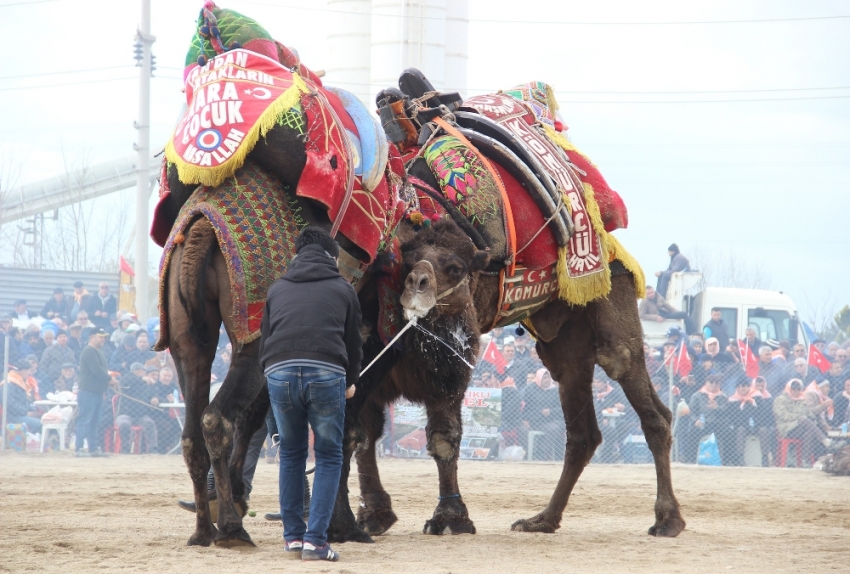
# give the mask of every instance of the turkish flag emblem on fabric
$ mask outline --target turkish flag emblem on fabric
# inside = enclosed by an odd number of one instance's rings
[[[808,365],[816,367],[823,373],[825,373],[831,368],[831,364],[821,352],[818,348],[810,344],[809,348]]]
[[[507,363],[500,351],[496,347],[494,339],[491,338],[482,358],[485,361],[493,365],[499,374],[504,374],[504,370]]]
[[[738,347],[745,369],[746,375],[751,378],[757,377],[759,373],[759,365],[758,360],[747,343],[745,341],[738,339]]]

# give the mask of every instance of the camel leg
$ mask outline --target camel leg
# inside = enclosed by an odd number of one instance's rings
[[[560,527],[561,518],[574,486],[602,439],[596,420],[592,400],[592,378],[595,361],[595,349],[585,309],[577,308],[570,310],[568,320],[564,322],[555,338],[547,343],[538,339],[537,348],[541,359],[559,385],[559,393],[566,424],[567,436],[564,466],[555,490],[546,508],[534,517],[516,521],[511,528],[516,531],[552,533]]]
[[[237,509],[243,517],[247,513],[246,492],[245,484],[242,478],[246,455],[252,438],[261,427],[265,428],[265,418],[270,405],[269,397],[266,387],[261,387],[260,393],[248,409],[238,416],[233,452],[231,456],[229,469],[234,500],[242,508]]]
[[[356,452],[356,456],[361,494],[361,504],[357,517],[358,525],[372,536],[380,535],[384,533],[397,521],[397,517],[392,508],[391,498],[382,485],[379,474],[376,457],[376,443],[382,434],[385,420],[385,416],[383,406],[374,402],[369,402],[361,414],[361,420],[367,439],[365,448]]]
[[[642,335],[631,277],[626,275],[612,277],[612,290],[607,300],[598,303],[598,348],[597,361],[610,377],[621,385],[630,403],[639,416],[648,446],[653,455],[657,478],[657,497],[655,507],[656,522],[647,532],[654,536],[676,537],[686,525],[681,515],[679,504],[673,491],[670,462],[672,414],[654,390],[645,366],[642,342]]]
[[[452,534],[475,534],[476,530],[474,524],[469,518],[467,509],[460,495],[457,474],[457,463],[462,432],[461,405],[462,398],[448,404],[426,404],[428,422],[426,426],[427,448],[437,464],[439,479],[439,502],[432,517],[425,523],[423,534],[441,535],[447,527]]]
[[[234,490],[229,467],[233,446],[235,426],[238,415],[252,404],[265,383],[257,358],[259,341],[253,341],[234,354],[231,366],[217,395],[204,413],[202,424],[205,439],[215,477],[219,510],[218,525],[218,533],[214,541],[217,546],[228,547],[254,545],[250,537],[242,525],[242,517],[235,507],[234,498]],[[237,479],[241,484],[241,474]],[[250,441],[250,435],[244,438]]]
[[[190,324],[190,318],[178,295],[178,265],[173,265],[168,277],[169,330],[172,334],[170,346],[177,371],[178,381],[185,400],[185,420],[181,441],[183,454],[193,485],[196,508],[196,528],[188,541],[188,545],[210,546],[217,534],[217,530],[211,518],[207,493],[207,475],[210,465],[210,461],[201,426],[201,417],[209,402],[210,374],[215,354],[215,346],[202,346],[195,337],[173,335],[186,332],[186,325]],[[208,324],[218,324],[216,309],[207,308]],[[172,257],[173,264],[182,260],[183,248],[179,246]]]

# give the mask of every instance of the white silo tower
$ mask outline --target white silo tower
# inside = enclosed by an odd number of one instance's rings
[[[365,103],[374,99],[370,85],[371,49],[371,0],[327,0],[327,20],[328,24],[327,43],[326,82],[330,85],[337,86],[354,93]]]

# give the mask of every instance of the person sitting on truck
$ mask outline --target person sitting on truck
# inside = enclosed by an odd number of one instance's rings
[[[668,254],[670,257],[670,263],[667,270],[656,272],[655,275],[658,279],[656,290],[664,297],[666,297],[670,279],[673,273],[678,272],[684,272],[691,271],[689,261],[680,251],[677,243],[672,243],[668,248]]]
[[[725,322],[723,321],[720,308],[716,307],[711,309],[711,319],[703,326],[703,335],[707,343],[710,337],[717,339],[721,351],[725,351],[729,345],[730,339]]]
[[[646,285],[646,295],[639,307],[640,320],[644,320],[662,322],[666,319],[683,319],[686,330],[689,335],[693,334],[697,332],[696,326],[691,318],[686,312],[677,310],[659,294],[656,291],[652,286]]]

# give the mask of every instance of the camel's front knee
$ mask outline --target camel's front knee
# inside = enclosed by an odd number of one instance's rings
[[[207,449],[212,457],[217,460],[231,449],[234,430],[234,426],[233,422],[223,417],[220,413],[214,412],[208,412],[203,415],[202,422],[202,427]]]
[[[453,432],[449,433],[435,432],[429,438],[427,449],[430,455],[435,458],[442,461],[449,461],[457,458],[459,452],[458,448],[460,440],[460,435]]]

